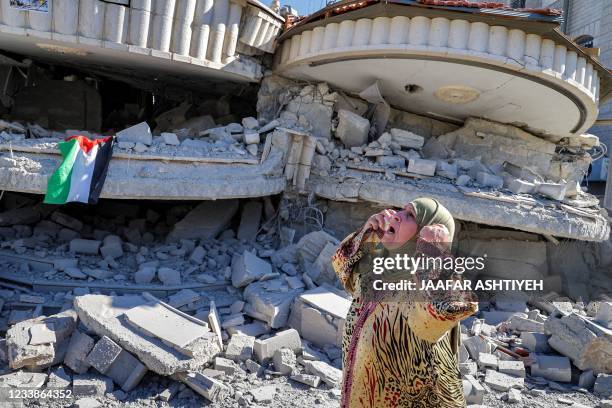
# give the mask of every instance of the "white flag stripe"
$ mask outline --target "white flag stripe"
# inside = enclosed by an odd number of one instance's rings
[[[74,201],[79,202],[88,203],[93,173],[95,166],[95,161],[99,146],[95,145],[87,155],[81,148],[73,165],[67,202]]]

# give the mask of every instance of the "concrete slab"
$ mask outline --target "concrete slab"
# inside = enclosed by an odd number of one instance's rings
[[[307,182],[306,189],[321,197],[333,200],[352,202],[369,202],[384,206],[403,207],[406,203],[422,196],[424,191],[431,197],[440,201],[452,214],[457,219],[488,225],[511,228],[516,230],[589,241],[603,241],[608,239],[610,228],[608,221],[598,213],[570,212],[564,208],[546,206],[542,201],[519,202],[510,197],[494,196],[472,192],[464,193],[452,184],[426,180],[411,179],[407,181],[401,179],[394,181],[379,180],[363,172],[363,176],[348,179],[340,176],[321,177],[313,174]]]
[[[188,355],[188,345],[197,339],[210,333],[208,327],[185,318],[156,302],[150,302],[150,303],[130,309],[125,314],[127,321],[149,335],[156,337],[180,351]]]
[[[186,350],[190,353],[192,357],[188,356],[165,343],[160,339],[146,334],[130,324],[125,316],[125,312],[135,307],[149,304],[151,300],[139,295],[121,296],[86,295],[75,298],[74,305],[82,322],[89,329],[101,336],[107,336],[127,351],[133,354],[152,371],[162,375],[170,375],[176,372],[193,370],[208,362],[221,351],[213,333],[209,332],[186,346]]]

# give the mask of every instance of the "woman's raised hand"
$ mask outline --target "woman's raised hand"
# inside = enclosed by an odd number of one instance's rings
[[[398,217],[395,210],[391,209],[386,209],[378,213],[372,215],[366,222],[364,226],[365,229],[371,228],[374,230],[379,230],[383,232],[386,232],[392,220]]]

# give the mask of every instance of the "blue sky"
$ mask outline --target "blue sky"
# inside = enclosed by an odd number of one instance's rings
[[[281,0],[281,5],[290,5],[299,12],[300,15],[305,15],[310,14],[322,8],[326,5],[326,0]],[[269,2],[263,1],[267,4]]]

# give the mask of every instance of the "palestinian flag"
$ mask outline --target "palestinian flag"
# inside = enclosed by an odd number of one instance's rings
[[[69,202],[78,202],[96,204],[100,195],[106,176],[109,163],[112,155],[114,140],[113,136],[92,140],[81,135],[68,137],[65,141],[59,143],[59,147],[63,161],[50,178],[48,184],[47,192],[44,199],[44,203],[53,204],[63,204]]]

